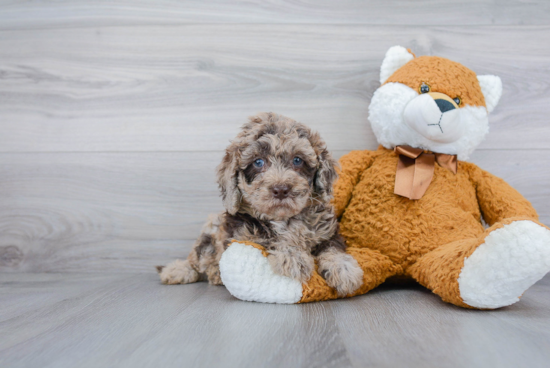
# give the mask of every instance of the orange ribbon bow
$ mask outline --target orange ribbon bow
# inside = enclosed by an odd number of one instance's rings
[[[401,196],[414,200],[421,199],[425,193],[433,178],[435,160],[440,166],[452,171],[455,175],[457,172],[457,156],[453,155],[438,153],[428,153],[420,149],[404,145],[395,146],[395,152],[399,155],[399,159],[396,172],[395,186],[394,193]]]

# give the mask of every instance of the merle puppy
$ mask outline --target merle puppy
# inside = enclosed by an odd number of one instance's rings
[[[341,296],[353,293],[362,283],[363,271],[352,257],[345,253],[345,241],[338,232],[338,225],[331,202],[332,196],[332,185],[337,176],[335,169],[336,161],[332,158],[320,136],[302,124],[283,116],[271,113],[262,113],[251,118],[226,150],[226,154],[217,170],[217,177],[226,212],[210,216],[186,261],[177,260],[164,267],[158,267],[162,283],[168,284],[193,283],[205,275],[211,284],[221,285],[219,262],[221,255],[233,239],[254,242],[264,246],[269,254],[268,259],[274,272],[306,283],[314,270],[314,258],[317,262],[318,271]]]

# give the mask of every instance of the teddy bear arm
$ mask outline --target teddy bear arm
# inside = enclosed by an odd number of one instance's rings
[[[484,220],[491,226],[506,219],[517,218],[530,219],[536,221],[538,220],[538,214],[529,201],[516,190],[502,179],[495,176],[477,167],[473,166],[471,173],[471,177],[475,185],[477,198]]]
[[[369,168],[372,164],[374,160],[374,151],[364,150],[366,151],[353,151],[341,157],[339,161],[340,163],[339,177],[334,186],[334,196],[333,203],[335,207],[335,212],[338,218],[341,216],[350,201],[354,187],[357,185],[362,172]]]

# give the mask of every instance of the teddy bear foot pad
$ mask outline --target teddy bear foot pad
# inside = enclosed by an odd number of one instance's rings
[[[492,309],[510,305],[518,301],[522,294],[530,287],[544,276],[550,269],[550,231],[543,227],[531,221],[516,221],[492,232],[470,257],[466,259],[458,281],[461,297],[465,303],[475,308]]]
[[[303,291],[302,284],[298,281],[290,278],[275,274],[272,270],[267,258],[263,255],[262,250],[255,247],[238,242],[233,242],[224,252],[220,261],[220,270],[223,283],[230,293],[240,300],[268,303],[293,304],[297,303],[301,300]]]

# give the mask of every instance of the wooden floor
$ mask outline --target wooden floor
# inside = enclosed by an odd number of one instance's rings
[[[340,367],[531,367],[547,367],[550,360],[550,277],[545,278],[526,293],[520,303],[497,311],[475,311],[463,309],[441,302],[437,296],[418,286],[384,286],[365,295],[351,299],[300,305],[279,305],[242,302],[231,297],[225,288],[202,283],[161,287],[153,274],[12,274],[0,274],[0,367]]]
[[[207,214],[222,209],[213,173],[227,144],[248,116],[260,111],[273,111],[295,118],[319,131],[337,157],[355,149],[375,149],[377,144],[368,123],[368,104],[378,85],[379,66],[387,49],[395,44],[409,47],[418,55],[437,55],[461,62],[479,74],[496,74],[502,78],[504,91],[500,104],[490,116],[491,132],[470,160],[506,180],[532,202],[543,222],[550,225],[550,1],[542,0],[389,1],[226,0],[0,1],[0,367],[115,367],[262,366],[485,367],[550,366],[550,278],[545,279],[530,289],[519,304],[494,312],[466,311],[444,304],[435,296],[417,287],[386,287],[354,299],[308,305],[282,306],[245,303],[232,299],[224,288],[203,284],[169,287],[160,286],[152,267],[186,255]]]

